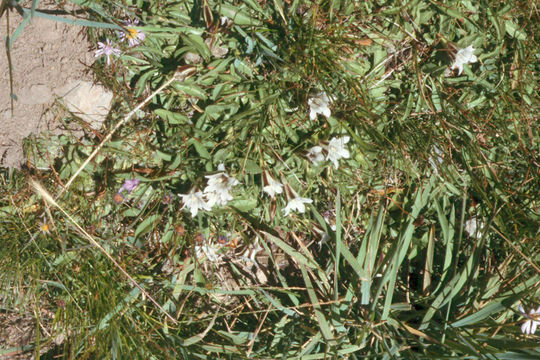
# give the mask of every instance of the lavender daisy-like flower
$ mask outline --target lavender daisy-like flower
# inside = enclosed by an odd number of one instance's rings
[[[106,43],[98,42],[98,48],[95,52],[95,57],[99,57],[105,55],[107,58],[107,65],[110,65],[110,56],[112,55],[119,56],[121,52],[122,51],[113,47],[111,42],[110,39],[106,39]]]
[[[139,45],[143,41],[144,41],[146,36],[145,33],[133,27],[138,25],[139,21],[138,19],[134,19],[133,21],[129,20],[125,20],[126,29],[125,33],[124,31],[119,33],[122,42],[127,39],[129,47],[133,47]]]
[[[528,314],[527,314],[521,304],[518,306],[520,313],[524,317],[528,319],[522,324],[521,329],[522,333],[530,335],[530,334],[534,334],[537,328],[540,324],[540,306],[536,310],[532,308]]]
[[[126,179],[118,191],[118,193],[120,193],[125,190],[126,191],[129,193],[132,191],[139,185],[140,181],[141,180],[135,179]]]
[[[45,218],[44,216],[42,223],[41,221],[40,224],[40,231],[44,234],[49,234],[50,230],[50,227]]]

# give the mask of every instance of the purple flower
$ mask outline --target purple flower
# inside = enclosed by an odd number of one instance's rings
[[[140,181],[141,180],[136,179],[128,180],[130,179],[126,180],[125,181],[118,191],[118,193],[120,193],[124,190],[125,190],[129,193],[132,191],[139,185]]]
[[[110,39],[106,39],[106,43],[98,42],[98,45],[99,49],[95,51],[95,57],[99,57],[105,55],[107,58],[107,65],[110,65],[110,55],[114,55],[119,56],[121,52],[120,50],[113,47],[111,42]]]
[[[228,237],[223,235],[219,235],[217,240],[220,245],[226,245],[229,241]]]
[[[137,46],[143,41],[144,41],[146,36],[145,33],[133,27],[133,26],[137,26],[139,22],[137,18],[132,21],[130,20],[125,20],[126,28],[126,32],[120,32],[119,36],[120,36],[122,42],[127,39],[129,47]]]
[[[540,307],[537,309],[531,309],[529,313],[527,314],[524,309],[522,305],[519,305],[519,311],[524,318],[528,319],[522,324],[521,329],[522,333],[529,335],[534,334],[537,328],[540,324],[540,318],[539,320],[540,311]]]

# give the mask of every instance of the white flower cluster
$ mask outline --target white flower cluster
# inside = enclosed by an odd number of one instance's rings
[[[212,207],[216,204],[222,206],[226,205],[228,201],[232,200],[234,198],[230,192],[233,187],[239,184],[238,180],[230,176],[226,172],[221,172],[213,175],[205,176],[208,180],[208,184],[204,190],[204,195],[206,196],[209,206]]]
[[[220,172],[216,174],[205,176],[208,180],[207,185],[203,191],[198,191],[194,188],[187,194],[180,194],[183,204],[181,210],[187,208],[191,213],[192,217],[195,217],[199,211],[209,211],[215,205],[223,206],[233,199],[230,189],[239,184],[238,180],[228,175],[225,170],[222,164],[217,168]],[[341,137],[334,137],[326,145],[320,146],[315,146],[309,150],[307,156],[313,163],[317,164],[326,160],[331,161],[336,169],[338,169],[340,159],[350,157],[350,153],[346,145],[350,139],[349,135]],[[331,114],[329,107],[330,100],[325,92],[320,92],[316,96],[309,99],[308,103],[310,107],[310,118],[314,121],[319,113],[328,118]],[[282,211],[286,217],[293,212],[305,213],[306,209],[305,204],[312,204],[312,199],[300,197],[289,187],[288,195],[289,201]],[[267,193],[273,200],[277,194],[283,194],[283,184],[276,180],[266,172],[263,173],[263,192]]]
[[[330,160],[334,165],[335,169],[338,169],[339,161],[342,157],[346,159],[350,157],[350,153],[347,148],[346,144],[349,142],[350,138],[349,136],[344,136],[339,138],[335,137],[331,139],[327,146],[315,146],[310,149],[307,154],[308,159],[316,165],[325,160]]]
[[[239,184],[238,180],[228,175],[225,171],[224,167],[221,163],[218,167],[219,173],[212,175],[205,176],[208,180],[207,185],[203,192],[193,189],[187,194],[179,194],[184,204],[181,210],[187,207],[190,211],[193,218],[196,216],[199,210],[209,211],[215,205],[223,206],[233,199],[231,192],[233,187]]]
[[[291,190],[288,192],[292,193],[292,198],[288,203],[282,210],[285,216],[287,216],[293,211],[297,211],[300,213],[304,213],[306,209],[304,203],[312,203],[312,200],[308,198],[303,198],[298,196]],[[266,172],[263,175],[263,181],[267,185],[263,186],[263,191],[268,194],[271,198],[275,198],[275,195],[283,193],[283,184],[273,178]]]

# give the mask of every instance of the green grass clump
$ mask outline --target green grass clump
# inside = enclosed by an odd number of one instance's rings
[[[116,104],[102,133],[87,132],[82,138],[66,135],[43,137],[27,142],[28,172],[4,173],[1,212],[7,216],[0,235],[5,242],[0,263],[3,308],[46,309],[53,314],[42,324],[47,331],[36,344],[56,344],[66,358],[267,358],[316,359],[331,358],[440,358],[535,359],[540,355],[536,334],[522,334],[520,327],[527,318],[517,309],[520,304],[528,311],[539,306],[539,149],[537,79],[538,43],[534,2],[441,2],[418,0],[403,4],[374,1],[155,1],[82,1],[96,23],[115,23],[127,29],[124,19],[137,19],[145,40],[131,47],[111,30],[89,31],[94,42],[110,39],[122,54],[93,64],[98,79],[116,91]],[[187,193],[201,191],[210,201],[212,177],[224,192],[213,206],[203,205],[193,217]],[[31,175],[57,197],[58,207],[31,191],[25,179]],[[470,45],[475,50],[460,72],[453,64]],[[270,197],[264,190],[271,178],[282,183],[282,192]],[[290,210],[290,200],[298,197],[310,199],[304,210]],[[164,84],[167,85],[129,119],[126,115]],[[318,146],[321,151],[319,162],[309,160]],[[328,109],[324,106],[321,93],[327,93]],[[78,172],[91,155],[90,163]]]

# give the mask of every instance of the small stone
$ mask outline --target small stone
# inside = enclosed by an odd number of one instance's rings
[[[197,54],[191,52],[187,52],[184,57],[184,61],[185,59],[186,63],[197,64],[202,62],[202,57]]]

